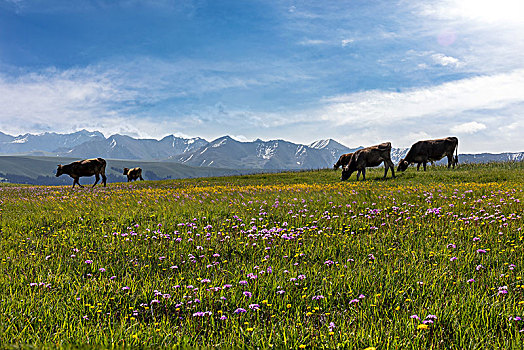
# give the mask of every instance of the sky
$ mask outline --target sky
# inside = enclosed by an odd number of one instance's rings
[[[524,151],[524,19],[524,3],[520,0],[327,0],[323,1],[263,0],[96,0],[0,0],[0,131],[12,135],[48,132],[68,133],[84,129],[101,131],[106,137],[117,133],[139,138],[161,138],[168,135],[213,139],[227,135],[241,141],[282,139],[303,144],[331,138],[349,147],[364,146],[390,141],[394,147],[408,147],[419,140],[453,136],[459,137],[459,153]]]

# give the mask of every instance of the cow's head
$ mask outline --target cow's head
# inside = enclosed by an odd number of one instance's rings
[[[123,171],[123,175],[127,175],[129,171],[129,168],[124,168]]]
[[[56,177],[58,177],[63,174],[63,172],[62,165],[58,165],[58,167],[56,173]]]
[[[346,166],[344,166],[342,170],[341,181],[344,181],[350,178],[351,174],[356,170],[354,169],[353,169],[348,165]]]
[[[338,170],[338,169],[340,166],[339,162],[338,162],[334,164],[333,167],[334,170]]]
[[[398,171],[404,171],[408,168],[409,164],[405,159],[401,159],[398,165],[397,170]]]

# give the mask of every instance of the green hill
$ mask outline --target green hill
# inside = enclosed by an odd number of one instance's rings
[[[156,180],[189,178],[219,176],[238,175],[254,173],[261,170],[241,169],[243,170],[221,168],[189,166],[173,162],[158,162],[119,160],[107,159],[106,175],[109,183],[127,181],[127,179],[122,173],[124,167],[141,167],[143,170],[143,177],[147,180]],[[59,177],[55,177],[56,169],[58,164],[67,164],[79,159],[74,158],[54,157],[20,156],[0,156],[0,181],[4,182],[25,184],[42,185],[63,185],[72,184],[72,179],[66,175]],[[82,184],[94,183],[94,177],[79,179]]]

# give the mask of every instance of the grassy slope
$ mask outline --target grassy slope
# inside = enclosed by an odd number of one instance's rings
[[[211,176],[221,176],[242,174],[254,172],[254,170],[245,169],[240,170],[220,168],[198,167],[194,167],[172,162],[154,162],[122,160],[107,160],[106,174],[109,178],[109,182],[124,181],[125,177],[122,174],[122,169],[126,167],[130,168],[138,166],[142,167],[144,177],[148,180],[188,178]],[[7,177],[10,182],[16,181],[35,184],[41,183],[52,184],[72,184],[72,179],[65,175],[59,178],[55,178],[57,164],[67,164],[78,159],[58,157],[6,156],[0,156],[0,177]],[[94,178],[92,177],[81,179],[81,183],[85,184],[94,183]]]
[[[371,170],[366,182],[338,182],[340,172],[322,171],[119,184],[105,188],[72,190],[68,187],[1,187],[0,299],[0,339],[1,343],[131,345],[157,346],[198,345],[288,347],[403,348],[522,348],[524,323],[513,318],[524,315],[522,239],[523,163],[462,166],[455,170],[432,168],[426,173],[411,169],[394,179],[381,180],[382,169]],[[202,316],[197,312],[212,312]]]

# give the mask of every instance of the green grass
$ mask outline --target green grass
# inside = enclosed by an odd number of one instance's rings
[[[332,170],[149,182],[124,183],[89,189],[64,187],[0,186],[0,257],[0,343],[5,347],[99,346],[186,347],[204,346],[278,348],[421,348],[448,349],[523,348],[524,322],[517,319],[524,316],[523,247],[523,163],[462,165],[455,170],[431,166],[426,173],[412,168],[393,179],[382,180],[383,169],[368,170],[368,180],[339,182],[340,173]]]

